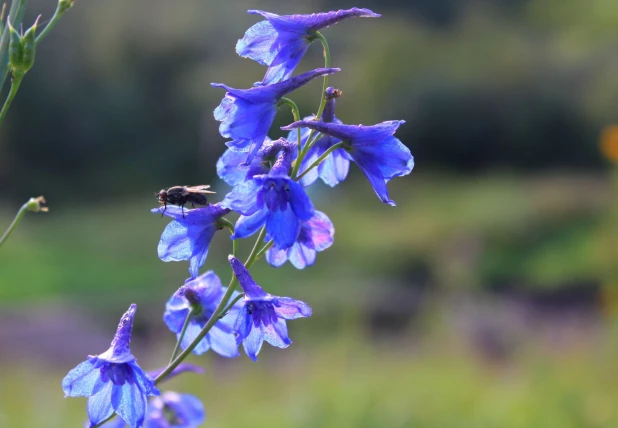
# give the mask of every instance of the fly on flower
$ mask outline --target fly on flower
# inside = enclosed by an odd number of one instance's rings
[[[208,205],[206,194],[213,194],[217,192],[208,190],[211,185],[200,185],[198,186],[174,186],[167,189],[163,189],[154,195],[157,196],[160,203],[164,208],[163,214],[167,208],[167,204],[180,206],[184,218],[184,205],[190,202],[193,208],[197,205]]]

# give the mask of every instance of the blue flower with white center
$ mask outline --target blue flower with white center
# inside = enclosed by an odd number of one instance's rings
[[[226,291],[217,275],[212,271],[208,271],[197,278],[185,284],[168,300],[163,318],[166,325],[179,338],[184,324],[191,307],[195,308],[181,344],[182,349],[187,348],[197,336],[210,318],[223,297]],[[219,320],[215,324],[192,352],[197,355],[201,355],[210,349],[222,356],[230,358],[239,356],[233,325],[241,305],[237,304],[230,309],[226,316]],[[232,298],[238,296],[239,292],[234,292]]]
[[[314,264],[317,252],[320,252],[328,248],[332,245],[334,238],[334,226],[328,217],[323,213],[316,210],[314,216],[310,219],[301,223],[301,228],[297,240],[291,248],[281,250],[271,247],[266,254],[266,259],[268,263],[275,267],[279,267],[289,260],[292,265],[298,269],[303,269]]]
[[[319,178],[321,178],[323,182],[331,187],[335,186],[346,178],[349,170],[349,156],[344,149],[336,149],[322,162],[317,167],[311,170],[301,178],[300,183],[305,187],[309,186]],[[342,140],[329,135],[322,135],[310,148],[303,159],[299,172],[303,172],[327,150]],[[330,86],[325,92],[327,101],[321,119],[324,122],[330,122],[338,124],[342,123],[335,115],[335,99],[341,96],[342,92]],[[311,130],[307,128],[301,128],[301,141],[302,145],[306,144]],[[288,139],[292,141],[297,137],[297,131],[293,130],[288,134]],[[313,120],[313,117],[309,117],[304,120]]]
[[[115,413],[119,416],[131,427],[139,427],[143,424],[146,412],[148,396],[159,395],[159,390],[155,387],[153,379],[140,368],[130,350],[130,343],[133,322],[137,306],[133,304],[121,319],[110,347],[107,351],[97,356],[91,356],[68,373],[61,383],[66,397],[74,397],[81,396],[88,397],[88,418],[92,427],[105,420]]]
[[[253,159],[260,149],[275,118],[278,103],[282,97],[307,83],[316,77],[333,74],[341,70],[337,68],[320,68],[272,85],[255,87],[248,89],[235,89],[219,83],[211,83],[215,87],[223,87],[227,92],[220,104],[214,111],[214,116],[216,120],[221,122],[219,129],[221,135],[232,140],[226,144],[235,151],[249,152],[245,164],[250,165]]]
[[[218,204],[211,204],[204,207],[188,210],[175,206],[160,207],[150,210],[154,213],[162,213],[175,220],[167,225],[162,234],[158,247],[158,256],[164,262],[189,260],[190,280],[198,276],[200,267],[204,264],[208,254],[209,246],[217,230],[221,228],[217,223],[218,219],[231,211]]]
[[[204,408],[200,400],[193,396],[188,394],[181,394],[169,391],[164,393],[159,397],[153,398],[148,405],[147,412],[144,423],[144,428],[196,428],[205,421],[205,413]],[[100,428],[124,428],[128,425],[119,417],[105,424]]]
[[[286,320],[310,316],[312,312],[310,307],[306,303],[287,297],[273,296],[267,293],[254,281],[245,267],[238,259],[230,255],[229,260],[233,270],[239,282],[245,293],[241,309],[235,324],[235,329],[238,333],[237,342],[242,343],[246,353],[255,362],[264,340],[274,346],[281,348],[287,348],[292,342],[288,336]]]
[[[243,38],[239,40],[236,46],[236,52],[242,57],[249,58],[269,67],[261,85],[266,85],[278,82],[289,78],[311,44],[316,38],[316,32],[348,18],[357,17],[381,17],[368,9],[351,8],[352,9],[313,14],[299,15],[280,15],[258,10],[249,10],[248,13],[261,15],[267,20],[259,22],[248,29]]]
[[[388,191],[386,184],[392,178],[409,174],[413,170],[414,162],[410,150],[393,135],[401,124],[406,121],[386,121],[373,126],[355,125],[346,125],[342,124],[303,120],[281,128],[287,130],[305,127],[312,129],[339,139],[347,143],[345,148],[348,154],[367,177],[380,200],[389,205],[395,206],[395,202],[389,198]]]
[[[284,249],[293,246],[300,232],[301,222],[314,216],[314,207],[302,186],[290,178],[288,174],[294,153],[295,145],[284,140],[279,140],[284,145],[277,160],[268,174],[255,175],[252,179],[237,186],[227,195],[222,203],[223,206],[234,210],[242,214],[236,224],[233,239],[248,237],[255,233],[261,226],[266,225],[266,231],[278,249]]]

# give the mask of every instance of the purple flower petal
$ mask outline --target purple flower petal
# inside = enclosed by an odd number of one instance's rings
[[[271,85],[281,81],[288,80],[310,45],[316,38],[315,31],[330,26],[350,17],[377,17],[381,16],[367,9],[354,8],[347,10],[343,10],[307,15],[285,15],[281,16],[260,10],[249,10],[249,14],[260,14],[267,20],[259,22],[247,30],[244,36],[236,45],[236,51],[242,57],[249,58],[269,67],[265,76],[260,85]]]

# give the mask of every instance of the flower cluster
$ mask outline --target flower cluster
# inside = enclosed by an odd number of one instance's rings
[[[334,225],[325,213],[317,210],[305,189],[319,179],[332,188],[347,178],[351,163],[356,164],[368,179],[379,199],[386,204],[395,205],[388,192],[387,183],[392,178],[409,174],[413,167],[413,158],[409,149],[393,135],[404,121],[387,121],[371,126],[343,124],[335,115],[335,104],[343,91],[328,86],[328,76],[341,71],[331,67],[328,44],[319,30],[351,17],[380,17],[368,9],[354,8],[327,13],[281,16],[261,11],[248,11],[266,18],[250,28],[236,46],[237,54],[269,67],[263,79],[248,89],[237,89],[218,83],[212,85],[227,91],[214,113],[221,135],[228,140],[227,149],[217,162],[217,172],[222,181],[233,187],[220,203],[208,204],[205,197],[189,199],[192,187],[174,186],[175,200],[160,199],[163,205],[151,211],[173,218],[164,230],[158,246],[158,257],[164,261],[189,261],[189,279],[167,300],[163,320],[178,341],[169,365],[151,376],[142,371],[128,348],[136,305],[124,316],[109,350],[80,364],[62,381],[66,396],[88,396],[89,426],[174,427],[195,427],[204,420],[204,408],[195,397],[173,392],[160,393],[154,385],[184,369],[182,362],[190,353],[201,355],[211,350],[225,358],[238,357],[240,344],[249,358],[256,361],[264,341],[278,348],[287,348],[291,343],[285,321],[310,316],[313,310],[303,301],[271,295],[258,285],[249,273],[251,266],[263,256],[271,266],[280,267],[288,261],[299,270],[314,265],[318,253],[330,247],[334,240]],[[227,288],[212,270],[199,275],[215,233],[225,227],[230,230],[234,253],[228,257],[233,273]],[[317,115],[302,119],[296,104],[285,96],[319,76],[323,79],[323,91]],[[324,45],[325,67],[292,76],[308,47],[317,39]],[[281,129],[290,131],[286,138],[271,140],[268,135],[278,110],[283,105],[291,105],[295,121]],[[243,263],[236,256],[237,239],[258,235],[248,260]],[[185,209],[183,202],[193,202],[203,207]],[[231,213],[239,214],[235,225],[225,217]],[[107,422],[115,414],[119,415],[115,421]]]

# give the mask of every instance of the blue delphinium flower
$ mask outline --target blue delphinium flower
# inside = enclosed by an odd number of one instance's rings
[[[274,346],[281,348],[286,348],[292,343],[288,336],[286,320],[296,319],[302,317],[307,317],[311,315],[311,309],[306,303],[287,297],[273,296],[267,293],[254,281],[245,267],[238,259],[230,255],[229,260],[233,270],[239,282],[245,293],[241,309],[235,324],[235,329],[238,333],[237,342],[242,343],[246,353],[255,362],[264,340]]]
[[[288,174],[294,154],[295,145],[280,138],[278,141],[286,144],[269,173],[254,176],[251,180],[245,182],[235,187],[225,198],[221,205],[232,209],[242,214],[236,225],[233,239],[248,237],[257,231],[262,225],[266,224],[266,230],[277,248],[282,249],[291,247],[295,242],[300,231],[301,222],[310,219],[314,213],[314,207],[302,186],[290,178]]]
[[[189,322],[181,347],[184,349],[190,345],[210,318],[221,300],[226,290],[222,285],[220,280],[213,271],[208,271],[197,278],[185,284],[168,300],[163,318],[169,329],[179,337],[191,306],[196,311]],[[193,351],[194,354],[200,355],[211,349],[222,356],[230,358],[239,356],[233,325],[239,310],[238,304],[231,308],[228,314],[217,322],[201,341]],[[239,292],[234,292],[233,297],[238,296]]]
[[[386,184],[392,178],[409,174],[413,170],[414,162],[410,150],[393,135],[401,124],[406,121],[386,121],[373,126],[355,125],[349,125],[303,120],[281,128],[287,130],[305,127],[330,135],[347,143],[346,151],[367,177],[377,195],[384,203],[394,206],[395,202],[389,198],[388,191]]]
[[[205,413],[204,408],[200,400],[193,396],[188,394],[181,394],[170,391],[163,393],[160,397],[156,397],[149,402],[143,428],[196,428],[205,421]],[[104,424],[101,428],[124,428],[128,425],[119,417],[111,421]]]
[[[249,152],[245,164],[249,165],[261,147],[273,122],[277,109],[277,104],[283,96],[302,86],[317,77],[332,74],[341,70],[336,68],[319,68],[278,83],[266,86],[255,87],[248,89],[235,89],[219,83],[213,83],[212,86],[225,88],[227,92],[220,104],[214,111],[215,119],[221,122],[219,129],[221,136],[233,139],[226,144],[235,151]]]
[[[97,356],[91,356],[68,373],[61,383],[66,397],[88,396],[88,417],[92,427],[108,418],[115,413],[132,427],[139,427],[143,424],[146,412],[148,395],[160,395],[152,378],[145,373],[138,365],[130,350],[130,343],[133,322],[137,306],[133,304],[121,319],[110,347],[107,351]]]
[[[349,170],[349,157],[344,149],[336,149],[322,162],[315,168],[311,170],[301,178],[300,183],[306,187],[315,182],[318,177],[329,186],[333,187],[346,178]],[[312,146],[304,157],[299,171],[302,173],[327,150],[334,145],[340,142],[341,140],[333,136],[325,134],[318,139]],[[343,124],[335,115],[335,99],[341,96],[342,92],[332,87],[328,87],[325,93],[327,101],[321,119],[324,122]],[[310,133],[310,129],[306,128],[301,128],[301,143],[304,145]],[[297,130],[292,130],[287,138],[291,140],[297,139]],[[310,120],[314,118],[310,117],[304,120]]]
[[[285,15],[281,16],[271,13],[258,10],[249,10],[248,13],[262,15],[266,20],[258,23],[249,28],[242,39],[237,42],[236,50],[241,57],[249,58],[269,67],[261,85],[268,85],[289,78],[312,42],[316,39],[316,32],[350,17],[377,17],[381,16],[368,9],[351,8],[351,9],[304,15]]]
[[[162,213],[174,219],[167,225],[162,234],[158,247],[158,256],[163,262],[189,260],[190,280],[198,276],[199,270],[206,260],[210,243],[219,227],[216,220],[231,211],[218,204],[211,204],[204,207],[188,210],[175,206],[160,207],[150,210],[154,213]]]
[[[314,264],[316,257],[316,253],[325,250],[333,244],[334,226],[328,217],[323,213],[316,210],[314,215],[311,219],[302,222],[300,232],[296,242],[291,248],[280,250],[272,246],[266,254],[266,259],[268,263],[276,267],[281,267],[288,259],[292,265],[298,269],[303,269]]]

